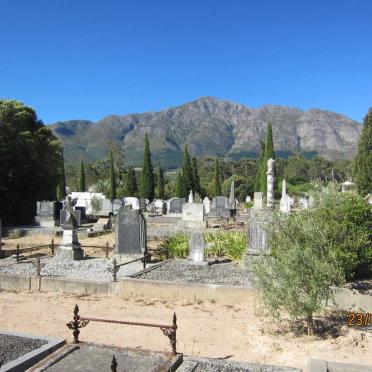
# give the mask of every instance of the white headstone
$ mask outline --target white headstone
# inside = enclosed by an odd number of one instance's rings
[[[291,209],[290,199],[286,192],[286,182],[287,181],[283,180],[282,185],[282,194],[280,202],[280,212],[284,213],[289,214]]]
[[[255,192],[254,194],[254,198],[253,202],[254,202],[253,208],[256,210],[262,210],[264,207],[264,197],[262,192]]]
[[[182,220],[187,221],[204,221],[204,204],[202,203],[196,203],[188,204],[188,203],[182,205]]]
[[[251,202],[251,197],[250,196],[246,196],[245,201],[247,203]]]
[[[188,203],[194,203],[193,194],[191,189],[188,197]]]
[[[189,241],[189,260],[193,261],[193,263],[200,264],[205,263],[205,241],[203,235],[200,231],[197,231],[192,233]]]
[[[204,207],[205,211],[205,213],[209,213],[210,212],[210,208],[211,202],[209,198],[207,197],[206,196],[203,200]]]
[[[135,210],[139,210],[140,208],[139,198],[135,197],[124,197],[124,205],[125,207],[130,206]]]

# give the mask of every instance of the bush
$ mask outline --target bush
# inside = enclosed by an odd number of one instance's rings
[[[161,260],[172,258],[187,258],[189,251],[188,243],[189,237],[186,233],[178,233],[174,235],[165,239],[159,246],[157,252],[158,255]]]

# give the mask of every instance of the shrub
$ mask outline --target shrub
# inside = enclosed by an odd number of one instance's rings
[[[187,258],[189,252],[188,245],[189,236],[184,233],[178,233],[174,235],[165,239],[159,246],[157,252],[159,259],[163,260],[170,258]]]

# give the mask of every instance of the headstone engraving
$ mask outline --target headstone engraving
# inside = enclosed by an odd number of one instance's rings
[[[121,208],[118,213],[116,220],[116,241],[115,252],[119,254],[139,254],[147,251],[146,226],[146,221],[141,211],[127,208]]]
[[[191,234],[191,236],[189,240],[189,260],[196,264],[201,264],[205,263],[205,242],[203,234],[199,231],[196,231]]]

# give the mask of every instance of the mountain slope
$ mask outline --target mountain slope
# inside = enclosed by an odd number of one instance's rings
[[[238,159],[244,156],[257,156],[260,148],[259,142],[264,136],[268,121],[273,123],[274,148],[278,155],[287,154],[294,150],[300,150],[305,153],[318,154],[330,159],[347,159],[354,155],[362,128],[361,124],[339,114],[315,109],[304,111],[295,108],[268,105],[257,109],[252,109],[246,106],[210,97],[204,97],[195,101],[159,112],[151,112],[121,116],[113,115],[104,118],[95,124],[89,121],[73,121],[59,122],[50,126],[55,135],[61,140],[65,148],[65,158],[67,162],[74,162],[82,159],[92,161],[107,155],[108,142],[114,142],[123,148],[128,163],[137,165],[142,163],[144,135],[147,131],[154,160],[160,159],[166,166],[177,166],[181,163],[183,145],[188,145],[191,154],[201,156],[216,156],[233,159]]]

